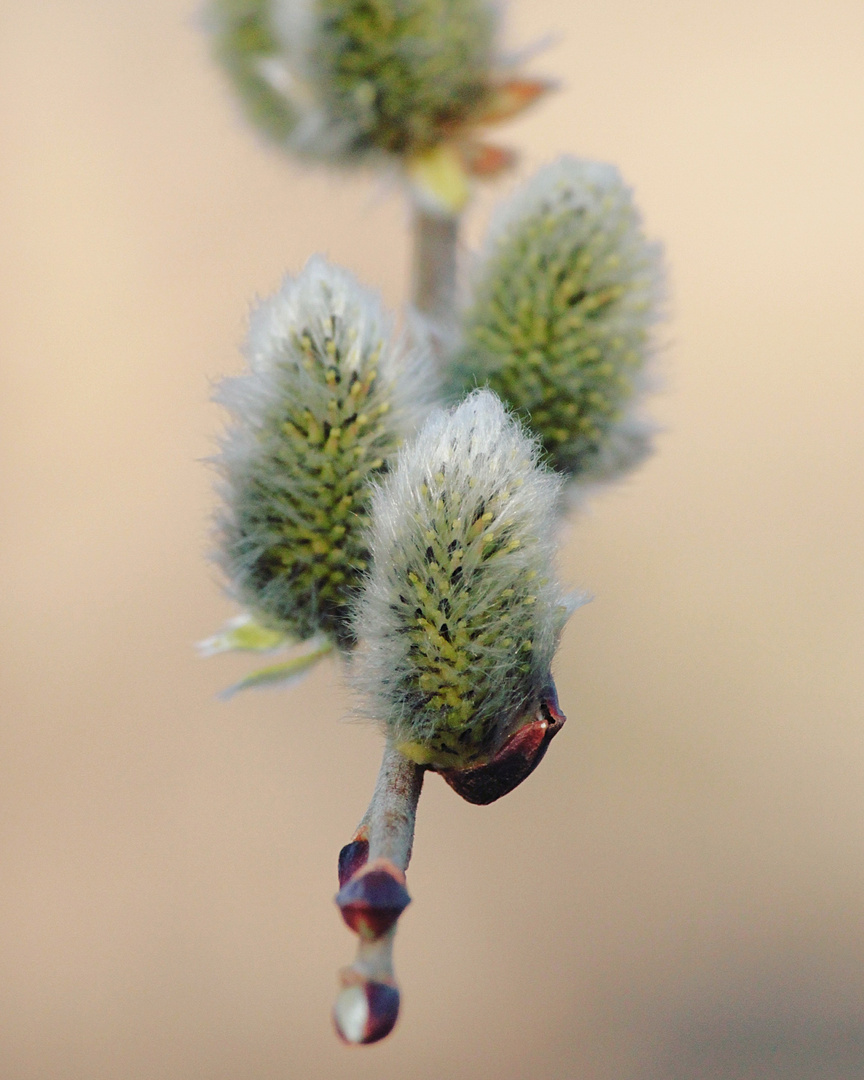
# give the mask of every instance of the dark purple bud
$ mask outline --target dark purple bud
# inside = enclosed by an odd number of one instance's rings
[[[348,926],[366,940],[373,940],[380,937],[390,929],[410,902],[410,897],[405,886],[405,875],[392,863],[385,859],[378,859],[365,866],[343,885],[335,899]]]
[[[342,975],[343,987],[334,1005],[333,1018],[337,1033],[344,1042],[353,1045],[374,1043],[388,1035],[393,1028],[398,1017],[400,998],[398,989],[393,983],[370,980],[348,968]]]
[[[480,805],[489,804],[510,792],[531,774],[543,758],[552,739],[560,730],[566,719],[559,707],[555,685],[551,683],[544,693],[535,717],[510,736],[499,751],[487,763],[462,769],[437,769],[449,786],[468,802]]]
[[[338,859],[338,874],[340,888],[366,864],[368,858],[369,844],[367,839],[361,838],[353,840],[341,849]]]

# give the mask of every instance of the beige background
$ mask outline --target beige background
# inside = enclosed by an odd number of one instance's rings
[[[406,295],[407,240],[400,197],[367,178],[306,174],[263,147],[241,122],[197,29],[191,0],[1,0],[0,31],[2,750],[0,757],[0,1077],[4,1080],[336,1080],[340,1077],[570,1080],[850,1080],[864,1076],[864,727],[862,723],[864,608],[864,364],[864,7],[859,0],[647,0],[513,0],[509,36],[517,44],[557,35],[530,68],[562,79],[563,92],[501,135],[524,151],[523,174],[565,150],[617,162],[636,190],[650,233],[665,240],[671,277],[664,388],[653,408],[666,430],[653,461],[572,524],[562,558],[567,579],[597,596],[570,624],[556,670],[568,724],[536,777],[498,806],[469,808],[432,777],[424,794],[397,959],[405,1002],[399,1030],[381,1047],[351,1052],[336,1043],[328,1019],[336,972],[354,950],[332,904],[335,856],[365,806],[378,763],[378,734],[339,722],[349,703],[329,666],[295,690],[216,701],[216,692],[248,667],[241,660],[197,660],[191,646],[233,612],[206,557],[212,478],[204,464],[222,419],[209,400],[212,381],[236,370],[247,305],[317,250],[350,267],[397,305]],[[476,203],[469,232],[478,235],[492,198]]]

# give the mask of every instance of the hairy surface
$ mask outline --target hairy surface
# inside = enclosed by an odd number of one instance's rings
[[[538,449],[490,391],[477,391],[452,413],[434,412],[416,439],[401,450],[395,468],[374,494],[372,535],[373,569],[357,611],[356,626],[364,645],[355,661],[355,677],[370,716],[379,720],[401,751],[421,764],[445,766],[474,764],[493,754],[524,719],[533,714],[550,679],[550,664],[572,603],[553,578],[555,516],[561,481],[538,463]]]
[[[542,170],[504,206],[493,221],[476,280],[472,304],[464,315],[463,346],[452,366],[448,382],[455,396],[476,385],[489,385],[538,434],[551,465],[576,481],[612,478],[636,464],[648,453],[651,428],[635,411],[646,384],[646,365],[651,353],[651,327],[657,319],[661,277],[659,248],[645,240],[630,192],[613,166],[565,157]]]
[[[382,474],[406,434],[415,428],[426,398],[422,373],[414,358],[389,343],[391,329],[375,296],[360,287],[351,276],[317,258],[310,261],[297,280],[287,279],[278,293],[253,312],[246,348],[248,373],[223,382],[217,399],[231,411],[234,420],[222,440],[223,509],[218,518],[219,558],[236,598],[267,624],[302,641],[322,632],[346,649],[354,642],[347,614],[349,600],[367,568],[369,557],[365,532],[372,480]]]
[[[206,15],[216,56],[236,88],[250,120],[273,140],[304,157],[336,163],[360,162],[378,154],[410,156],[435,147],[486,103],[489,96],[497,22],[495,10],[488,0],[210,0]]]
[[[318,96],[329,125],[338,131],[345,153],[361,153],[373,149],[401,155],[426,150],[440,142],[450,128],[462,124],[485,99],[492,60],[495,25],[493,10],[485,0],[317,0],[318,24],[311,57]]]

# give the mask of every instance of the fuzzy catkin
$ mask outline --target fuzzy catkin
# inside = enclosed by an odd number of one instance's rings
[[[495,7],[487,0],[210,0],[207,17],[216,56],[239,94],[249,119],[271,139],[305,158],[335,164],[360,164],[376,156],[409,158],[436,147],[486,104],[490,94],[497,25]]]
[[[452,412],[435,411],[415,440],[401,449],[394,470],[384,479],[373,500],[371,543],[374,565],[357,610],[355,625],[363,643],[353,674],[370,716],[378,719],[400,750],[420,764],[459,768],[489,758],[535,709],[550,680],[550,664],[572,603],[556,583],[553,572],[555,516],[561,481],[538,463],[537,447],[491,392],[478,390]]]
[[[613,166],[566,157],[543,169],[501,209],[492,224],[463,326],[463,346],[454,359],[448,378],[454,397],[477,385],[488,385],[531,426],[556,470],[577,481],[613,478],[637,463],[648,452],[651,428],[635,411],[646,384],[646,364],[651,354],[651,327],[656,320],[660,288],[660,251],[645,239],[631,193]]]
[[[496,25],[493,10],[485,0],[317,0],[317,24],[311,46],[311,67],[325,123],[338,132],[345,155],[362,155],[372,150],[401,155],[422,152],[438,144],[448,131],[462,124],[486,98]]]
[[[249,372],[223,382],[218,397],[234,418],[222,442],[223,509],[218,517],[219,559],[235,596],[265,624],[301,641],[322,633],[345,649],[354,644],[346,607],[369,563],[365,531],[372,479],[380,477],[405,436],[417,425],[426,395],[417,361],[389,343],[390,328],[376,297],[359,286],[351,275],[316,258],[253,313],[246,348]]]

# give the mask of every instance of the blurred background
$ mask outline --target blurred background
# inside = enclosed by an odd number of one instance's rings
[[[562,92],[496,135],[524,152],[519,176],[566,151],[617,163],[634,188],[650,235],[664,240],[671,277],[661,390],[652,407],[665,432],[651,462],[572,521],[561,558],[565,579],[596,597],[570,621],[555,671],[568,724],[537,774],[491,808],[469,807],[431,776],[421,802],[409,909],[396,942],[404,1011],[395,1034],[381,1046],[352,1051],[337,1043],[328,1019],[338,971],[355,949],[333,906],[336,855],[365,808],[379,762],[378,732],[342,721],[351,703],[334,666],[324,665],[295,690],[215,698],[251,665],[232,658],[199,661],[192,648],[234,612],[207,557],[213,474],[205,464],[223,420],[210,398],[214,381],[237,370],[248,305],[318,250],[352,269],[396,307],[408,293],[406,213],[398,193],[370,177],[305,171],[266,148],[244,123],[198,29],[197,1],[5,0],[0,8],[0,542],[2,665],[0,784],[0,1076],[5,1080],[362,1080],[522,1080],[850,1080],[864,1076],[864,508],[864,9],[859,0],[603,0],[511,0],[506,38],[519,47],[555,35],[528,70],[562,80]],[[467,235],[472,244],[513,177],[474,202]]]

